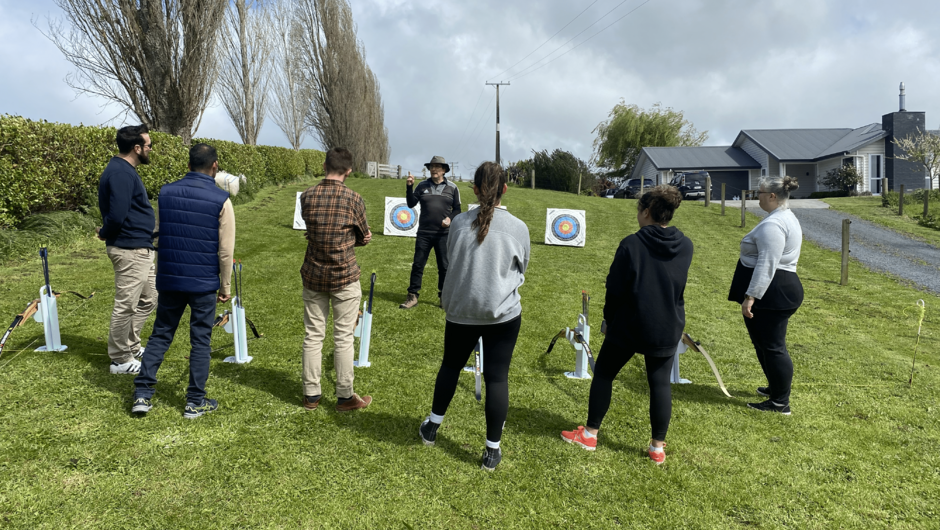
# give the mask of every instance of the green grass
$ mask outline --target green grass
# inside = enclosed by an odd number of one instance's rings
[[[899,216],[896,208],[883,208],[881,197],[842,197],[822,199],[834,209],[854,215],[864,220],[881,225],[901,233],[936,246],[940,246],[940,230],[923,226],[913,216],[921,216],[923,212],[923,204],[904,204],[905,216]],[[930,205],[929,212],[935,216],[940,216],[940,203],[933,201]]]
[[[237,257],[244,261],[246,312],[266,336],[248,344],[255,361],[247,365],[224,364],[232,337],[216,330],[208,392],[221,403],[218,412],[189,422],[181,417],[186,383],[188,333],[180,333],[160,372],[156,406],[144,419],[130,415],[132,378],[107,374],[106,342],[113,289],[111,266],[100,245],[51,254],[53,287],[100,293],[88,303],[64,297],[59,304],[65,353],[32,353],[42,339],[41,325],[31,321],[14,333],[0,362],[0,526],[14,528],[644,528],[927,528],[940,517],[940,425],[937,314],[940,301],[852,263],[850,286],[839,286],[840,255],[804,243],[800,269],[807,300],[790,322],[789,343],[796,367],[791,418],[753,412],[744,407],[763,380],[736,304],[725,301],[742,236],[737,209],[722,218],[717,207],[689,201],[678,210],[675,222],[697,245],[687,290],[687,330],[712,354],[734,399],[723,397],[703,359],[684,354],[681,374],[696,384],[675,387],[666,464],[655,467],[642,452],[649,438],[648,393],[641,360],[631,361],[618,378],[596,453],[588,453],[561,441],[558,433],[585,421],[589,382],[565,379],[562,372],[573,369],[573,349],[560,343],[549,356],[542,355],[555,332],[576,322],[582,288],[593,294],[592,318],[599,325],[607,271],[619,240],[636,229],[634,202],[513,188],[503,202],[531,228],[532,260],[522,292],[523,323],[510,374],[511,407],[503,440],[504,460],[492,475],[478,469],[484,440],[484,408],[473,399],[472,377],[465,373],[434,448],[421,445],[416,428],[430,408],[434,380],[442,353],[444,315],[429,295],[413,311],[398,311],[408,283],[414,240],[381,235],[384,196],[404,196],[402,181],[356,179],[348,183],[365,197],[375,239],[356,253],[364,271],[378,271],[370,369],[356,369],[356,391],[376,398],[367,410],[345,415],[335,414],[330,337],[324,347],[324,397],[320,410],[306,413],[301,406],[300,349],[303,333],[300,269],[306,245],[302,233],[290,230],[297,186],[260,190],[252,203],[237,206]],[[42,280],[38,260],[0,267],[0,313],[10,318],[36,293]],[[588,241],[584,249],[542,245],[546,206],[586,209]],[[913,307],[919,297],[928,304],[913,390],[907,384],[916,332]],[[434,265],[426,268],[425,286],[436,285]]]

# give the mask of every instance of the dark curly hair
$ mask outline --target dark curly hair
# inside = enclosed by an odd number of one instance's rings
[[[651,218],[657,223],[661,225],[668,224],[672,219],[675,211],[682,202],[681,194],[676,187],[665,185],[659,185],[649,189],[637,202],[638,213],[649,208]]]

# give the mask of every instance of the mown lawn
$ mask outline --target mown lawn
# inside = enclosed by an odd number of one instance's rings
[[[940,246],[940,230],[938,230],[920,225],[912,216],[919,216],[923,214],[923,204],[905,204],[905,216],[899,216],[897,208],[887,208],[882,206],[881,197],[840,197],[823,199],[831,208],[851,214],[870,222],[881,225],[901,233],[936,246]],[[940,203],[934,201],[930,204],[929,211],[933,216],[940,216]]]
[[[435,304],[436,268],[427,267],[423,302],[411,311],[399,311],[408,282],[414,240],[381,235],[384,196],[404,196],[402,181],[351,180],[348,184],[365,196],[375,239],[357,252],[363,270],[378,272],[371,368],[357,370],[356,391],[376,398],[369,409],[346,415],[335,414],[331,355],[325,355],[324,399],[319,410],[307,413],[300,405],[301,285],[299,274],[306,241],[291,225],[297,185],[263,190],[252,203],[237,206],[237,257],[244,262],[246,311],[266,337],[248,343],[254,361],[247,365],[224,364],[232,337],[217,329],[208,390],[221,403],[218,412],[192,421],[182,419],[188,339],[182,332],[163,365],[155,408],[143,419],[130,415],[132,378],[107,374],[106,342],[114,280],[103,247],[89,239],[61,255],[52,248],[52,287],[99,292],[88,304],[66,297],[59,304],[65,353],[32,353],[43,340],[41,326],[32,321],[14,333],[0,362],[0,526],[15,528],[685,528],[928,528],[940,518],[939,298],[926,295],[852,263],[850,286],[839,286],[840,255],[805,243],[800,268],[807,301],[791,321],[789,341],[796,368],[791,418],[760,414],[744,407],[763,380],[736,304],[725,301],[742,234],[737,211],[690,202],[680,208],[674,223],[694,241],[696,250],[687,291],[688,331],[712,354],[734,399],[722,396],[703,358],[683,355],[682,375],[696,384],[674,387],[674,409],[665,466],[655,467],[643,453],[649,436],[648,393],[641,361],[633,360],[615,383],[614,399],[595,454],[564,443],[558,432],[584,423],[589,382],[565,379],[562,372],[573,369],[573,350],[564,343],[544,357],[550,337],[576,320],[582,288],[593,294],[592,318],[599,325],[607,271],[619,240],[636,229],[634,202],[512,188],[504,204],[531,227],[532,261],[523,290],[523,324],[510,375],[511,407],[503,441],[504,461],[492,475],[478,469],[484,440],[483,409],[473,398],[472,376],[466,373],[433,449],[422,446],[416,429],[430,407],[434,380],[442,353],[444,314]],[[11,320],[42,284],[38,259],[0,268],[0,313]],[[587,210],[588,243],[584,249],[543,246],[546,207],[573,207]],[[914,302],[921,297],[928,304],[913,389],[907,385],[916,333]]]

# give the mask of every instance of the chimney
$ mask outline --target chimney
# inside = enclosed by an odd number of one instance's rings
[[[902,81],[900,84],[899,107],[899,112],[906,112],[905,103],[905,85]]]

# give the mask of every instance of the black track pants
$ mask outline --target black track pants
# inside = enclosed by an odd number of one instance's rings
[[[483,337],[483,376],[485,383],[485,411],[487,430],[486,439],[493,442],[500,442],[503,426],[507,417],[509,402],[508,379],[509,367],[521,324],[521,316],[507,322],[489,325],[466,325],[446,322],[445,333],[445,348],[443,360],[437,376],[432,407],[432,413],[439,415],[444,415],[455,393],[460,373],[468,361],[479,338]]]
[[[417,234],[415,242],[415,250],[408,293],[418,294],[421,288],[424,270],[432,248],[436,257],[438,272],[438,297],[442,291],[448,266],[447,246],[448,232],[437,234]]]
[[[599,429],[610,406],[613,380],[635,353],[628,347],[611,346],[605,341],[598,355],[595,372],[590,391],[587,427]],[[671,417],[671,390],[670,377],[674,356],[662,357],[644,356],[650,393],[650,405],[649,409],[651,428],[651,438],[664,442]]]
[[[754,317],[750,319],[745,317],[744,321],[758,358],[759,362],[768,382],[770,390],[770,399],[779,404],[789,404],[790,394],[794,370],[792,361],[786,346],[786,335],[789,318],[795,313],[796,309],[790,310],[780,310],[758,309],[752,312]]]

